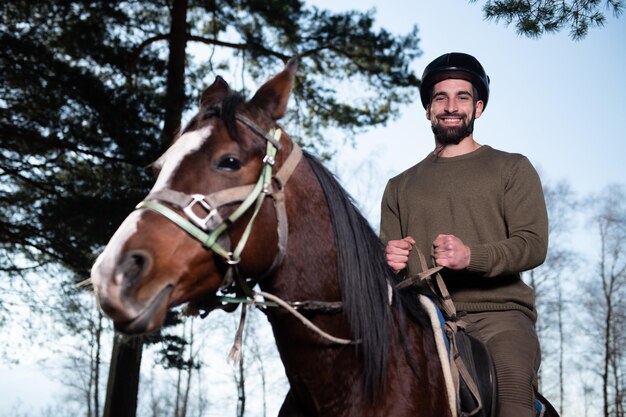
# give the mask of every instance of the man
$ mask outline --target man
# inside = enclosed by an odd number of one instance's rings
[[[413,244],[436,265],[445,267],[441,272],[457,311],[466,311],[467,332],[484,342],[493,359],[496,370],[498,387],[498,415],[502,417],[530,417],[534,415],[534,390],[540,359],[540,351],[535,328],[536,315],[533,290],[520,280],[520,272],[536,267],[544,261],[547,252],[548,224],[544,198],[539,177],[530,162],[522,155],[503,152],[477,142],[473,136],[474,122],[484,113],[489,97],[489,78],[480,63],[472,56],[461,53],[448,53],[432,61],[423,72],[420,96],[435,137],[435,149],[425,159],[389,181],[382,200],[381,237],[386,244],[386,260],[393,269],[411,276],[422,271]]]

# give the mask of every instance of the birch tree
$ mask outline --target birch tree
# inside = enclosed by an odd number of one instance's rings
[[[596,353],[598,360],[597,372],[600,378],[602,395],[602,417],[624,417],[625,401],[624,397],[626,372],[626,264],[626,194],[623,186],[610,185],[591,200],[592,214],[591,223],[597,233],[598,249],[594,273],[587,284],[589,299],[587,305],[593,323],[592,334],[596,339],[596,345],[600,346]]]

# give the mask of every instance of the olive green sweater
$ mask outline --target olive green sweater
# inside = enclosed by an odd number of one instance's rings
[[[520,279],[520,272],[531,269],[543,263],[547,252],[548,224],[545,202],[539,177],[528,159],[522,155],[503,152],[485,145],[471,153],[455,157],[443,158],[430,154],[422,161],[389,181],[382,200],[381,237],[384,242],[409,236],[413,237],[433,267],[432,243],[438,234],[453,234],[462,240],[471,250],[470,266],[462,271],[442,270],[442,274],[457,309],[470,312],[493,311],[516,309],[525,312],[532,320],[536,319],[533,290]],[[412,250],[406,273],[411,276],[421,271],[417,254]]]

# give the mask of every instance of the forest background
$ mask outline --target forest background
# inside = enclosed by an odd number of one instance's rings
[[[524,276],[537,290],[543,351],[542,390],[565,416],[624,416],[626,369],[624,352],[626,297],[625,251],[626,225],[623,124],[626,116],[626,26],[620,17],[621,1],[557,2],[589,9],[550,10],[556,2],[467,2],[451,0],[433,2],[229,1],[10,1],[2,3],[0,126],[0,321],[2,336],[0,383],[0,416],[103,415],[113,338],[109,322],[101,317],[89,292],[75,285],[88,276],[89,266],[117,226],[153,181],[144,169],[167,145],[181,120],[188,119],[202,90],[219,73],[234,87],[249,92],[282,67],[285,56],[304,54],[286,126],[310,150],[324,156],[376,228],[382,191],[387,179],[414,164],[433,148],[432,136],[418,100],[419,76],[427,63],[444,52],[461,51],[473,54],[482,62],[492,79],[490,106],[477,124],[476,139],[500,149],[526,154],[541,172],[551,217],[551,248],[547,263]],[[275,415],[287,386],[265,322],[260,314],[248,329],[242,366],[230,367],[224,362],[236,325],[234,315],[217,313],[204,320],[186,320],[142,342],[137,416],[172,416]],[[185,3],[184,31],[173,30]],[[186,50],[173,47],[176,33],[186,41]],[[496,9],[498,3],[518,7]]]

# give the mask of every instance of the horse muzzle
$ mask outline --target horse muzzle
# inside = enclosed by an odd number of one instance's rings
[[[160,287],[146,289],[144,279],[153,264],[152,259],[148,254],[141,251],[133,251],[124,255],[119,259],[110,259],[105,252],[98,259],[92,269],[91,277],[101,310],[113,320],[116,329],[122,333],[131,334],[147,333],[157,329],[163,322],[169,306],[169,298],[174,287],[173,283],[162,283]]]

